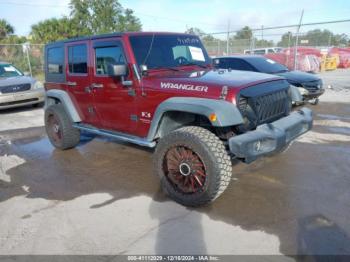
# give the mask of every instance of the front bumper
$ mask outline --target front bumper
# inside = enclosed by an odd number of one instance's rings
[[[230,151],[235,157],[243,159],[249,163],[261,156],[278,152],[296,138],[311,129],[313,121],[312,116],[312,111],[307,108],[303,108],[298,111],[290,114],[290,115],[271,123],[258,126],[256,130],[248,132],[244,134],[232,137],[228,142]]]
[[[325,91],[325,89],[319,89],[314,91],[308,90],[308,94],[303,95],[304,99],[304,100],[308,100],[312,99],[317,98],[322,95]]]
[[[45,91],[44,87],[39,89],[30,90],[23,92],[4,94],[0,94],[0,109],[5,109],[17,107],[27,105],[31,105],[43,102],[45,101]]]

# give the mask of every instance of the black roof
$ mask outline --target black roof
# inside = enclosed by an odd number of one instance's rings
[[[47,45],[62,43],[73,42],[77,41],[90,40],[98,39],[102,38],[113,37],[119,37],[126,33],[121,33],[117,32],[119,33],[114,33],[104,34],[89,36],[85,36],[73,38],[70,38],[53,42],[48,43]]]
[[[124,35],[143,35],[162,34],[168,34],[185,35],[189,35],[196,36],[192,34],[183,33],[169,32],[115,32],[113,33],[103,34],[88,36],[79,37],[75,38],[70,38],[53,42],[46,44],[48,45],[52,45],[65,43],[79,41],[88,40],[92,40],[104,38],[113,37],[120,37]]]

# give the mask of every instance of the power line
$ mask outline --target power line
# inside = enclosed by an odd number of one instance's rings
[[[332,24],[337,23],[350,22],[350,19],[345,19],[341,20],[337,20],[320,22],[304,23],[299,26],[323,25],[324,24]],[[263,30],[279,29],[288,28],[292,28],[297,27],[300,25],[298,24],[294,24],[292,25],[276,26],[264,27]],[[254,28],[252,29],[244,29],[231,31],[228,33],[236,33],[240,31],[259,31],[263,29],[261,28]],[[229,32],[226,31],[224,32],[219,32],[207,33],[207,35],[225,34]]]

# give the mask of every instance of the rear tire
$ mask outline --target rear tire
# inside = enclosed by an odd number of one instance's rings
[[[72,123],[64,108],[61,104],[55,104],[48,107],[45,111],[45,126],[48,137],[53,146],[59,149],[64,150],[75,147],[80,141],[80,131],[72,126]]]
[[[179,203],[186,206],[200,206],[212,202],[222,194],[230,183],[232,174],[232,163],[230,158],[223,143],[219,138],[209,131],[201,127],[189,126],[173,131],[160,140],[157,146],[154,156],[154,168],[160,178],[162,187],[166,194]]]

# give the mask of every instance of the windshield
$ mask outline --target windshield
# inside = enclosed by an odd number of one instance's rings
[[[255,57],[248,60],[248,62],[256,68],[259,72],[268,73],[272,74],[277,73],[287,72],[288,70],[288,68],[270,59],[262,57]]]
[[[131,45],[138,65],[147,65],[147,69],[166,68],[172,68],[187,65],[197,65],[202,66],[210,64],[210,60],[200,40],[197,36],[185,35],[165,35],[153,34],[155,35],[131,36],[130,39]]]
[[[23,73],[12,65],[10,64],[0,64],[0,77],[7,77],[22,76],[23,74]]]

